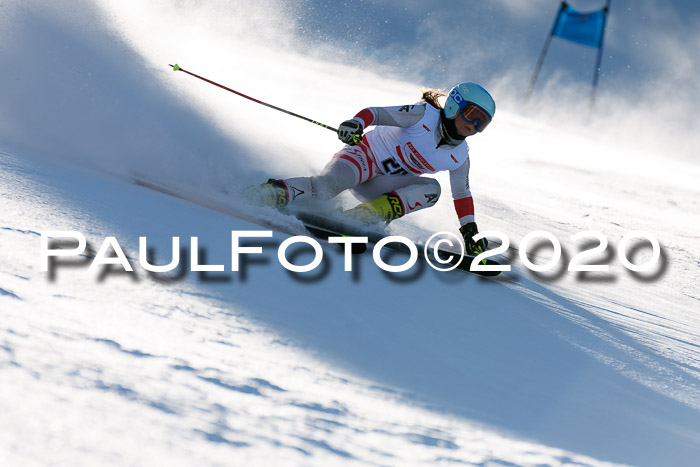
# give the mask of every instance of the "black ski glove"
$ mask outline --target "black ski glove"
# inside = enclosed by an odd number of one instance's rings
[[[467,254],[476,256],[486,250],[488,243],[488,239],[484,238],[477,241],[473,241],[473,237],[478,234],[478,229],[476,223],[470,222],[461,227],[460,228],[460,233],[462,234],[466,248]]]
[[[361,124],[355,119],[351,119],[341,123],[338,129],[338,136],[341,141],[348,145],[353,146],[362,140],[363,128]]]

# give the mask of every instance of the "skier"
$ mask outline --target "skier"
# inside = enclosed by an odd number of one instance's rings
[[[491,121],[495,113],[495,101],[484,88],[475,83],[465,82],[455,86],[449,91],[443,108],[437,99],[445,94],[436,90],[425,91],[420,102],[410,105],[391,107],[371,107],[363,109],[353,118],[342,123],[338,129],[338,138],[347,145],[335,155],[318,176],[270,180],[254,190],[255,201],[268,206],[282,206],[307,200],[332,198],[348,188],[363,203],[345,212],[347,216],[368,224],[382,221],[389,222],[409,213],[434,206],[441,193],[439,181],[424,175],[449,170],[452,195],[467,253],[475,255],[486,249],[487,242],[485,238],[475,242],[472,237],[478,233],[474,217],[474,207],[468,181],[469,165],[469,150],[465,138],[483,131]],[[363,131],[374,124],[374,130]]]

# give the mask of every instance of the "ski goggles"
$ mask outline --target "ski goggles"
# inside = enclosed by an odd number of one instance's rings
[[[461,113],[462,118],[469,123],[474,124],[476,127],[477,132],[482,132],[488,125],[491,121],[491,118],[488,113],[476,104],[467,104],[463,109]]]

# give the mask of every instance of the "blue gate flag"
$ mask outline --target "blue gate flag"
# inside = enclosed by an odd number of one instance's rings
[[[560,9],[553,26],[551,34],[558,37],[584,45],[598,48],[602,47],[603,35],[606,19],[606,12],[604,8],[590,13],[580,13],[564,3]]]

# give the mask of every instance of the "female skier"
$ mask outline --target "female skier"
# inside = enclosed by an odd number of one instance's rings
[[[319,176],[289,178],[277,180],[271,179],[256,190],[257,201],[264,205],[283,206],[305,200],[332,198],[348,188],[363,203],[344,213],[350,217],[368,223],[383,221],[389,222],[409,213],[434,206],[441,193],[439,181],[424,175],[449,170],[452,195],[468,254],[478,254],[487,247],[486,238],[475,242],[472,237],[478,233],[468,178],[469,168],[469,150],[465,138],[483,131],[491,121],[495,113],[495,102],[489,93],[476,83],[465,82],[453,87],[448,94],[443,109],[437,99],[445,94],[435,90],[425,91],[419,104],[391,107],[372,107],[361,110],[353,119],[343,122],[338,129],[338,138],[346,144],[325,167]],[[364,130],[372,125],[376,127],[363,134]]]

